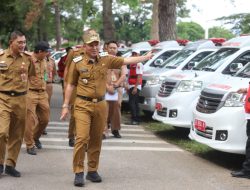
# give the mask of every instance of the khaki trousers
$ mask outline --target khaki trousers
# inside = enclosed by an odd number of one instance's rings
[[[75,127],[76,129],[75,124],[74,109],[74,104],[76,97],[76,88],[74,88],[70,101],[70,105],[72,105],[71,110],[71,114],[69,123],[68,136],[69,139],[74,139],[75,137]]]
[[[68,134],[68,138],[70,139],[74,139],[75,137],[75,122],[74,111],[74,107],[72,106],[71,110],[71,114],[69,122]]]
[[[21,147],[25,128],[26,114],[26,95],[16,97],[12,97],[0,93],[0,148],[0,164],[4,164],[5,163],[6,165],[15,167],[16,165],[17,160]],[[7,147],[7,157],[5,157],[6,151],[6,145]]]
[[[99,163],[99,158],[101,149],[102,141],[102,135],[106,121],[107,116],[106,111],[106,101],[102,101],[97,103],[92,102],[83,100],[77,97],[75,103],[74,109],[74,113],[76,125],[76,139],[74,148],[73,159],[73,169],[74,173],[84,172],[85,151],[87,150],[88,164],[88,171],[97,171]]]
[[[47,83],[46,86],[46,91],[48,95],[48,100],[50,105],[51,98],[53,91],[53,84],[51,83]]]
[[[32,148],[34,145],[34,140],[38,140],[41,136],[47,125],[49,121],[50,112],[48,100],[48,95],[45,91],[43,92],[28,91],[27,102],[27,119],[24,137],[24,139],[27,148]]]
[[[111,125],[111,131],[116,130],[120,130],[121,128],[121,110],[119,101],[107,101],[108,109],[107,107],[108,112],[107,123],[110,123]]]

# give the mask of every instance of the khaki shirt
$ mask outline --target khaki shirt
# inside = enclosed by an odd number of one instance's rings
[[[55,61],[51,58],[47,59],[46,57],[46,74],[47,78],[46,82],[51,83],[53,82],[53,79],[56,74],[56,70]]]
[[[29,89],[45,90],[46,88],[46,84],[45,77],[47,77],[46,74],[46,61],[45,59],[41,60],[38,60],[33,53],[32,57],[35,68],[36,74],[35,76],[31,76],[29,79]]]
[[[64,68],[68,70],[74,58],[75,58],[79,56],[83,56],[84,54],[84,49],[82,48],[76,48],[78,49],[74,49],[70,50],[65,61],[65,65],[67,66]],[[66,81],[68,76],[68,71],[67,73],[64,80]]]
[[[17,57],[16,58],[12,56],[10,48],[0,52],[0,91],[10,91],[23,92],[27,90],[28,88],[28,77],[30,76],[34,76],[35,74],[35,70],[33,62],[32,64],[31,54],[27,52],[22,53]]]
[[[79,56],[74,59],[71,64],[69,70],[69,75],[66,82],[69,84],[77,86],[77,95],[85,96],[93,98],[98,98],[104,96],[106,90],[107,74],[107,70],[110,69],[120,69],[124,61],[124,58],[120,57],[106,56],[100,57],[98,56],[96,61],[91,60],[85,53],[84,56]]]

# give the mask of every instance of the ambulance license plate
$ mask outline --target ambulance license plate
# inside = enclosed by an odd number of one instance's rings
[[[203,121],[196,119],[195,118],[194,125],[194,126],[197,130],[202,131],[204,132],[206,128],[206,123]]]

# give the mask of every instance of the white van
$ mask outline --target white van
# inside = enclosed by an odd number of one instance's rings
[[[170,57],[180,51],[183,47],[182,45],[181,47],[177,41],[162,41],[164,42],[160,42],[154,46],[153,47],[151,50],[154,52],[154,56],[149,60],[142,62],[143,66],[143,71],[147,70],[151,68],[160,67],[163,62]],[[128,102],[128,94],[125,92],[124,91],[123,98],[123,102]],[[135,49],[142,50],[140,49],[139,49],[134,46]],[[129,69],[129,66],[128,67]]]
[[[231,75],[235,73],[250,61],[250,36],[244,36],[240,37],[234,38],[224,43],[223,47],[203,60],[195,67],[191,71],[187,71],[177,72],[170,76],[163,82],[156,98],[156,109],[153,116],[154,119],[173,126],[180,127],[190,128],[192,117],[192,111],[196,105],[197,99],[202,89],[211,83],[215,81],[219,81],[224,79],[225,75]]]
[[[204,58],[210,54],[218,49],[215,45],[211,40],[201,40],[189,44],[180,51],[168,59],[163,63],[156,68],[147,71],[143,73],[143,86],[142,90],[140,94],[140,108],[144,113],[152,115],[155,109],[155,100],[157,92],[159,91],[162,80],[167,76],[177,71],[184,70],[188,70],[192,68],[196,64]]]
[[[183,49],[183,46],[180,46],[178,42],[173,40],[174,41],[166,41],[160,42],[154,46],[153,46],[152,50],[154,54],[154,55],[150,60],[142,62],[144,66],[143,65],[143,70],[144,72],[153,68],[160,67],[166,59],[167,59],[178,52]]]
[[[191,128],[190,132],[189,137],[194,140],[207,145],[215,149],[226,152],[234,153],[245,154],[245,149],[247,137],[246,132],[246,122],[244,108],[243,106],[244,104],[245,95],[236,93],[239,88],[247,88],[249,84],[250,72],[250,63],[249,63],[233,77],[229,77],[224,80],[223,79],[223,83],[212,83],[202,90],[196,106],[193,112],[193,116]]]

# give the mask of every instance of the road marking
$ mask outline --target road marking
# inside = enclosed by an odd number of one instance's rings
[[[160,140],[142,140],[126,139],[107,139],[103,140],[104,145],[106,143],[132,143],[149,144],[168,144],[167,142]],[[42,138],[44,137],[40,138],[40,141],[43,142],[68,142],[68,138]]]
[[[134,147],[116,146],[104,146],[103,145],[102,150],[108,150],[113,151],[111,150],[120,151],[126,151],[124,150],[131,151],[150,151],[167,152],[182,152],[184,151],[178,148],[166,148],[148,147]],[[43,145],[43,149],[63,150],[73,150],[73,148],[68,146],[49,145],[48,145]],[[25,148],[25,145],[22,145],[22,148]]]
[[[48,123],[48,125],[57,126],[68,126],[69,124],[69,122],[58,122],[52,121]],[[135,125],[123,124],[122,122],[121,127],[126,127],[137,128],[142,126],[139,125]]]
[[[59,127],[49,126],[45,129],[49,129],[47,130],[51,129],[62,130],[68,130],[68,127],[64,127],[58,126]],[[136,132],[137,131],[138,132],[143,131],[144,133],[145,130],[141,128],[136,129],[138,128],[134,129],[136,128],[131,129],[125,128],[127,129],[123,129],[120,131],[132,131]]]
[[[153,137],[151,138],[155,137],[155,135],[147,134],[124,134],[126,133],[122,134],[121,132],[122,137],[143,137],[148,138]],[[62,135],[66,135],[67,137],[68,133],[66,132],[58,132],[50,131],[49,130],[48,135],[46,135],[43,137],[47,136],[51,136],[53,135],[57,136]],[[112,139],[113,135],[111,134],[109,134],[107,138],[109,138],[109,135]]]

